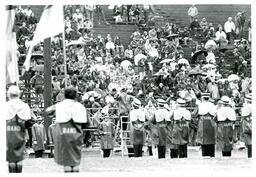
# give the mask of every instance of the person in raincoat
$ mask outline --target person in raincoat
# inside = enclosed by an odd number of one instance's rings
[[[156,124],[158,136],[158,143],[157,147],[158,151],[158,159],[165,158],[166,152],[166,147],[167,131],[166,127],[167,123],[167,121],[170,121],[170,115],[169,111],[165,108],[166,101],[162,99],[158,99],[157,101],[158,107],[154,114],[153,122],[157,123]]]
[[[112,151],[114,147],[114,125],[108,114],[103,113],[103,120],[99,125],[98,130],[99,128],[99,134],[101,135],[100,140],[101,148],[103,152],[103,158],[107,158],[110,157]]]
[[[222,101],[222,105],[217,111],[217,139],[218,143],[222,150],[222,156],[225,157],[231,157],[232,148],[234,139],[233,132],[234,134],[234,126],[236,119],[236,114],[234,109],[230,107],[230,98],[227,96],[222,96],[221,101]]]
[[[42,117],[38,118],[36,123],[32,126],[32,140],[33,144],[32,146],[34,150],[35,154],[35,158],[39,158],[43,156],[43,153],[45,149],[45,146],[47,138],[45,129],[43,123],[42,124],[43,119],[41,118]]]
[[[215,105],[211,102],[210,101],[210,93],[202,93],[201,95],[202,99],[202,103],[200,103],[198,109],[199,121],[197,137],[197,143],[201,144],[202,156],[205,157],[215,157],[215,145],[216,139],[215,141],[216,133],[216,129],[217,127],[215,117],[216,119],[216,114],[217,110]]]
[[[64,172],[79,172],[79,167],[81,160],[81,152],[83,141],[83,134],[82,125],[88,122],[86,109],[82,104],[76,101],[77,93],[76,89],[72,87],[67,87],[64,92],[65,99],[62,101],[54,105],[47,108],[46,111],[47,113],[56,112],[56,127],[55,129],[56,141],[54,141],[54,159],[57,164],[64,166]]]
[[[6,143],[7,147],[6,154],[6,159],[8,163],[9,173],[21,173],[22,171],[22,161],[24,160],[25,142],[26,144],[25,139],[27,124],[28,121],[31,120],[31,111],[29,105],[25,103],[21,100],[19,99],[20,93],[20,89],[16,86],[10,86],[7,93],[9,100],[6,104],[7,111],[6,118]]]
[[[130,138],[133,145],[134,153],[134,157],[142,157],[142,151],[145,139],[145,131],[144,127],[145,117],[146,119],[145,112],[140,108],[141,106],[141,101],[135,98],[132,103],[133,109],[130,111],[129,116],[131,124],[131,136]]]
[[[175,110],[173,112],[173,121],[174,119],[172,135],[173,137],[173,144],[177,145],[178,147],[178,157],[181,158],[187,158],[187,145],[189,142],[189,123],[191,120],[191,113],[185,108],[185,104],[186,104],[185,100],[179,98],[175,101],[178,103],[179,107]]]
[[[248,95],[247,94],[245,98],[246,102],[242,108],[241,111],[242,120],[241,124],[242,130],[242,134],[243,140],[247,148],[247,154],[248,158],[251,158],[252,156],[252,118],[251,120],[252,114],[252,109],[251,111],[252,106],[251,101],[251,97]]]

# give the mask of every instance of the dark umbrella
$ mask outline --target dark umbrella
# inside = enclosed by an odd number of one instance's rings
[[[201,55],[203,53],[206,57],[208,54],[209,53],[205,50],[200,50],[196,51],[193,55],[192,58],[194,61],[198,58],[197,57]]]

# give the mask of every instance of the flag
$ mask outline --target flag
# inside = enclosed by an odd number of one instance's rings
[[[25,61],[23,65],[25,70],[28,71],[30,67],[30,60],[34,46],[36,45],[46,38],[54,36],[64,31],[64,25],[63,10],[63,6],[59,5],[48,5],[50,6],[46,6],[44,10],[40,19],[39,23],[38,23],[34,33],[34,36],[30,44],[30,45]]]
[[[18,66],[18,52],[17,50],[18,48],[16,40],[16,34],[13,29],[14,29],[15,13],[15,6],[7,5],[9,6],[6,6],[7,19],[6,36],[6,84],[9,84],[14,83],[18,84],[19,79]]]

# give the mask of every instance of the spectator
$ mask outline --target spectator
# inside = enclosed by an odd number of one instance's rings
[[[198,11],[197,7],[193,4],[188,10],[188,15],[190,18],[190,23],[194,21],[194,18],[198,15]]]
[[[226,21],[224,25],[224,29],[227,35],[227,39],[230,44],[232,39],[232,38],[236,37],[234,36],[236,27],[235,26],[234,22],[232,21],[232,17],[228,17],[228,21]]]
[[[218,26],[218,30],[215,34],[215,38],[216,36],[215,40],[219,45],[220,48],[222,48],[226,46],[227,44],[226,33],[222,30],[222,26],[220,25]]]

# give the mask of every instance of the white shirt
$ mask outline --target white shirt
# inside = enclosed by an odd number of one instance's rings
[[[80,103],[70,99],[66,99],[56,104],[56,123],[63,123],[67,122],[72,118],[74,122],[80,123],[84,123],[88,122],[87,117],[87,113],[85,107]]]
[[[24,120],[28,120],[31,119],[31,113],[29,105],[25,103],[21,100],[18,98],[13,99],[9,100],[6,104],[7,104],[7,111],[6,120],[8,120],[14,118],[16,114],[20,119]]]
[[[216,107],[213,103],[206,101],[208,102],[203,102],[200,104],[199,105],[198,110],[198,114],[201,115],[206,115],[208,113],[213,116],[215,116],[217,111],[216,108]]]
[[[115,47],[114,43],[112,42],[107,42],[106,44],[106,48],[109,49],[114,49]]]
[[[224,28],[226,33],[233,31],[231,30],[235,31],[235,26],[234,22],[230,21],[232,22],[227,21],[226,23],[225,21]]]
[[[226,39],[226,35],[224,31],[219,32],[221,31],[217,31],[215,34],[217,42],[218,41],[221,39]]]
[[[139,109],[133,109],[135,110],[131,110],[130,113],[130,121],[132,122],[138,120],[143,121],[141,122],[145,122],[145,116],[146,118],[145,113],[143,110]]]
[[[217,112],[217,120],[220,121],[226,121],[224,120],[228,119],[232,121],[235,121],[236,119],[236,114],[234,110],[235,109],[233,109],[230,107],[222,107],[218,109]]]
[[[177,108],[174,112],[174,120],[180,120],[182,117],[187,120],[191,120],[191,115],[190,110],[189,112],[186,108],[182,107]]]
[[[171,115],[172,117],[172,112],[170,112],[166,109],[159,109],[155,111],[155,116],[156,122],[160,122],[164,120],[164,119],[168,121],[170,121]]]
[[[190,7],[188,11],[188,15],[193,17],[197,15],[198,15],[198,9],[195,7]]]
[[[208,52],[208,55],[206,57],[206,62],[208,63],[212,62],[210,63],[216,63],[215,56],[213,52]]]

